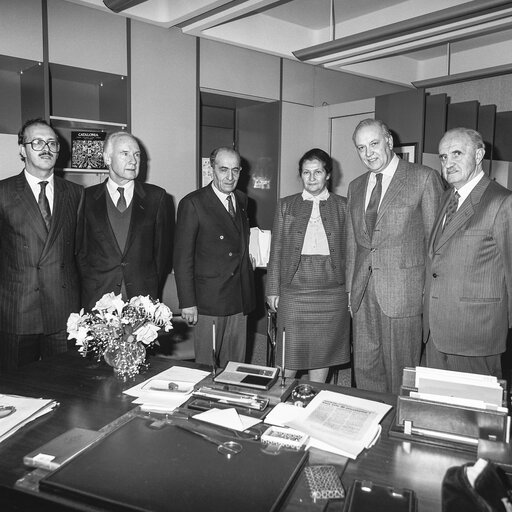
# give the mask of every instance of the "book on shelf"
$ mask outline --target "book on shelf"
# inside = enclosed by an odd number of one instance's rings
[[[103,157],[103,148],[106,136],[106,132],[102,131],[89,130],[71,131],[71,167],[77,169],[106,169]]]

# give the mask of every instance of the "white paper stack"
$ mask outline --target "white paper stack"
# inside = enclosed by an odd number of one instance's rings
[[[478,408],[502,410],[506,413],[506,408],[502,407],[504,390],[497,378],[493,376],[443,370],[421,367],[416,367],[415,378],[415,386],[418,392],[411,392],[410,396],[415,398]]]
[[[174,366],[125,391],[126,394],[136,397],[134,404],[140,404],[142,410],[156,412],[169,412],[180,406],[187,401],[190,397],[195,385],[205,378],[210,372],[178,366]]]
[[[14,408],[12,413],[0,419],[0,442],[9,437],[26,424],[49,412],[59,403],[51,399],[33,398],[11,395],[0,395],[0,407],[5,409],[12,407]]]

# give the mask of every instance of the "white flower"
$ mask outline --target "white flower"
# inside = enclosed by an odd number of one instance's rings
[[[158,335],[159,327],[155,325],[150,323],[146,323],[146,324],[142,326],[133,333],[136,337],[136,340],[143,343],[147,345],[157,339]]]
[[[166,305],[162,303],[158,303],[155,308],[154,317],[156,323],[160,326],[164,326],[166,331],[169,331],[172,327],[171,321],[172,317],[172,313],[170,309]]]
[[[114,292],[109,292],[111,293],[104,294],[102,298],[97,302],[93,309],[99,311],[106,311],[110,313],[116,311],[118,315],[121,315],[123,309],[126,303],[121,299],[121,294],[115,296]]]
[[[83,314],[85,310],[81,309],[80,313],[71,313],[67,321],[67,330],[69,334],[68,339],[76,338],[75,334],[78,330],[81,324],[84,319],[84,315]]]
[[[83,345],[84,342],[88,339],[90,339],[89,333],[89,329],[83,326],[78,329],[78,330],[75,337],[76,339],[76,344],[79,345]]]
[[[138,296],[131,299],[129,304],[134,307],[143,309],[147,314],[152,316],[155,310],[156,306],[152,299],[148,296]]]

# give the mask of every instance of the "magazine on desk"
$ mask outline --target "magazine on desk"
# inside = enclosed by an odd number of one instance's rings
[[[380,422],[392,407],[387,404],[355,397],[336,392],[322,390],[298,415],[288,421],[287,425],[309,435],[313,442],[313,446],[354,459],[365,449],[373,445],[379,437],[381,430]]]

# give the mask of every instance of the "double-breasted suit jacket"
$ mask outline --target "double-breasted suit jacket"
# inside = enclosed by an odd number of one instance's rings
[[[313,202],[303,200],[302,194],[296,194],[280,200],[272,232],[272,250],[267,272],[266,295],[281,295],[281,286],[290,284],[299,266],[304,239],[312,210]],[[347,202],[346,198],[333,194],[329,194],[329,199],[320,202],[320,208],[321,216],[328,242],[333,271],[340,286],[345,283],[346,238],[347,238],[346,219]],[[340,218],[344,221],[340,224]]]
[[[199,315],[220,316],[228,316],[240,313],[248,314],[255,307],[253,272],[249,256],[249,222],[247,216],[247,195],[235,189],[236,210],[241,225],[237,226],[217,197],[210,184],[185,196],[180,202],[178,207],[174,254],[175,275],[180,308],[197,306]]]
[[[23,172],[0,182],[0,331],[15,334],[53,334],[66,328],[67,319],[70,313],[78,311],[80,294],[78,273],[75,258],[75,239],[78,213],[84,192],[82,187],[54,175],[54,200],[51,226],[48,232],[31,188]]]
[[[374,280],[375,291],[379,306],[385,315],[389,317],[400,318],[420,315],[422,311],[427,247],[438,209],[443,187],[439,173],[425,166],[406,162],[400,159],[395,173],[383,198],[379,208],[372,239],[367,230],[365,220],[365,201],[369,172],[350,182],[348,193],[348,212],[347,273],[346,286],[351,295],[351,308],[354,313],[358,310],[370,277]]]
[[[461,205],[442,233],[442,226],[450,191],[445,192],[443,206],[440,210],[429,244],[424,320],[424,339],[430,333],[431,339],[438,350],[444,353],[467,356],[487,356],[505,352],[508,329],[512,326],[512,193],[484,175]]]
[[[121,285],[124,279],[128,298],[138,295],[149,295],[154,299],[159,298],[164,284],[172,265],[172,245],[173,229],[172,208],[165,190],[157,186],[135,181],[130,224],[125,247],[120,248],[109,220],[107,208],[108,193],[106,182],[87,188],[85,192],[84,214],[81,226],[79,261],[82,284],[82,305],[90,310],[105,293],[113,292],[117,294],[121,293]]]

